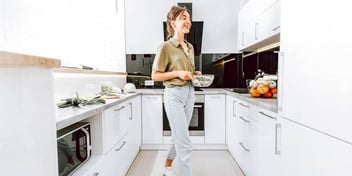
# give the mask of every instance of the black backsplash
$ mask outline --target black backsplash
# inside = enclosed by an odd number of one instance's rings
[[[278,64],[278,54],[273,51],[278,51],[279,47],[272,50],[251,55],[243,58],[241,53],[224,54],[204,54],[195,57],[196,70],[201,70],[203,74],[214,74],[215,76],[214,81],[210,88],[246,88],[246,79],[254,79],[257,73],[257,69],[261,69],[264,73],[271,74],[277,74]],[[155,55],[153,54],[138,54],[134,56],[130,55],[126,55],[127,71],[129,74],[141,74],[137,76],[128,76],[127,81],[135,84],[137,88],[163,88],[162,82],[155,82],[155,86],[144,86],[144,80],[150,80],[151,70],[152,65]],[[214,56],[216,57],[214,62]]]

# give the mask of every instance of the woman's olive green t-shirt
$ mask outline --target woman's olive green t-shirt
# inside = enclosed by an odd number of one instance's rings
[[[184,51],[181,45],[176,39],[172,38],[169,39],[169,40],[161,44],[159,47],[155,57],[154,60],[152,68],[155,71],[163,72],[180,71],[190,71],[188,72],[194,73],[195,69],[194,62],[194,49],[193,47],[190,43],[186,42],[187,46],[189,50],[189,54],[187,55]],[[179,78],[174,78],[174,79],[163,81],[164,86],[168,87],[181,86],[188,84],[190,84],[190,81],[186,81]]]

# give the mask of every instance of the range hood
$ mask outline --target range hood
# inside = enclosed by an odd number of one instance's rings
[[[242,57],[244,58],[250,56],[254,54],[259,53],[270,50],[276,48],[280,46],[280,33],[277,34],[272,36],[264,40],[254,44],[242,50]]]

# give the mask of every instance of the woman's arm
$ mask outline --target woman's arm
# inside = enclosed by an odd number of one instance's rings
[[[153,70],[151,76],[152,80],[157,81],[164,81],[176,78],[179,78],[183,80],[192,80],[194,79],[191,72],[185,71],[179,71],[165,72],[161,72]]]

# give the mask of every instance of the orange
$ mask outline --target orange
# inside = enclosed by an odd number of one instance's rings
[[[257,88],[256,87],[252,87],[249,92],[252,97],[260,97],[261,95],[257,90]]]
[[[271,98],[273,95],[274,94],[269,91],[262,96],[266,98]]]
[[[264,94],[268,92],[269,90],[269,89],[268,85],[260,84],[257,86],[257,90],[260,94]]]
[[[276,88],[271,88],[270,91],[272,94],[276,94],[277,92],[277,88],[275,87]]]

